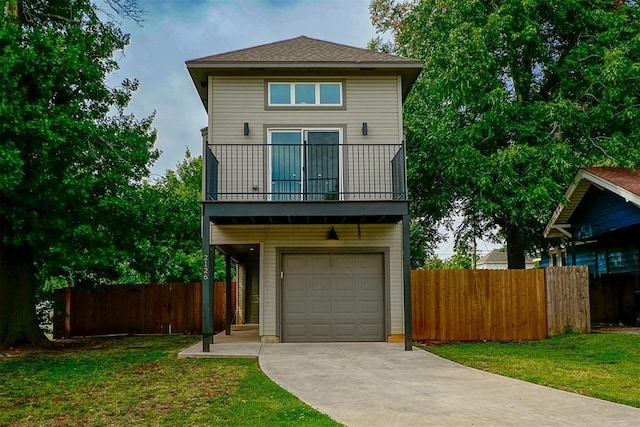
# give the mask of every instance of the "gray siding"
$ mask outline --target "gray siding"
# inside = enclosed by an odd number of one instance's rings
[[[219,77],[210,77],[209,84],[210,97],[209,142],[216,144],[267,144],[267,128],[315,127],[343,129],[343,144],[397,144],[402,141],[401,104],[400,78],[395,76],[370,78],[342,76],[335,79],[344,81],[346,109],[269,109],[265,108],[265,78]],[[221,152],[214,153],[220,162],[220,177],[230,177],[232,191],[257,195],[269,191],[264,151],[249,148],[235,154],[233,158]],[[351,188],[365,188],[369,191],[388,191],[390,184],[386,177],[366,174],[367,164],[354,155],[343,155],[343,182]],[[384,158],[368,158],[379,164],[388,164],[395,153],[385,150]],[[249,122],[250,132],[248,136],[243,135],[243,122]],[[362,136],[362,122],[368,123],[368,136]],[[229,184],[221,181],[220,185],[228,188]],[[389,197],[371,196],[376,199]]]

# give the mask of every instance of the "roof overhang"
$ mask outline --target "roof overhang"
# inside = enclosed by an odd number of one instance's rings
[[[384,62],[299,62],[276,63],[254,62],[207,62],[199,60],[186,62],[187,68],[205,109],[207,109],[207,94],[208,76],[239,76],[272,77],[297,76],[301,77],[310,76],[381,76],[398,75],[402,77],[402,95],[404,100],[421,72],[423,65],[422,61],[384,63]]]
[[[633,193],[603,178],[584,169],[580,169],[574,178],[574,182],[566,192],[564,197],[566,202],[558,206],[547,225],[544,232],[544,237],[548,238],[571,237],[569,220],[582,200],[587,190],[592,186],[602,190],[606,190],[618,195],[626,201],[631,203],[640,208],[640,196]]]

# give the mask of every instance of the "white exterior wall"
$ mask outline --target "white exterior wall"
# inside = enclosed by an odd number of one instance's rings
[[[209,142],[213,144],[255,144],[259,146],[267,143],[267,128],[303,127],[338,128],[343,130],[343,144],[399,144],[403,138],[401,115],[402,111],[401,82],[398,76],[356,77],[342,76],[328,79],[332,81],[342,81],[344,85],[344,100],[346,108],[335,109],[304,107],[265,108],[266,82],[274,80],[266,77],[209,77]],[[229,177],[233,184],[232,191],[248,194],[256,193],[256,198],[262,198],[257,194],[269,191],[264,153],[262,149],[249,149],[236,158],[225,158],[223,153],[214,153],[220,162],[220,178]],[[390,179],[376,174],[367,174],[367,166],[359,163],[357,168],[351,167],[355,155],[351,160],[345,159],[343,174],[351,189],[364,186],[370,191],[389,191]],[[378,162],[388,164],[393,153],[390,152],[385,159],[376,158]],[[250,132],[246,137],[243,133],[243,126],[245,122],[249,123]],[[365,121],[368,125],[368,135],[362,136],[362,125]],[[305,78],[306,81],[320,81],[324,79]],[[372,195],[371,199],[390,198]],[[302,79],[291,77],[289,81]]]
[[[385,291],[387,334],[400,335],[404,333],[403,320],[402,223],[397,224],[360,224],[360,234],[356,224],[334,225],[340,240],[327,240],[326,236],[332,225],[273,225],[269,226],[247,225],[221,226],[211,225],[211,242],[216,245],[233,244],[253,244],[260,243],[261,248],[260,259],[260,335],[268,338],[279,337],[280,333],[278,329],[279,291],[280,276],[277,270],[277,249],[283,248],[344,249],[351,248],[388,249],[388,263],[385,267],[385,272],[389,282]]]

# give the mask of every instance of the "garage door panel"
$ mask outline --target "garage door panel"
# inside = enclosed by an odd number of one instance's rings
[[[337,272],[349,272],[353,273],[354,269],[357,265],[356,261],[359,255],[355,254],[351,254],[347,256],[340,254],[334,254],[332,259],[333,263],[333,270]]]
[[[357,335],[357,328],[356,323],[350,322],[346,323],[335,323],[335,336],[337,340],[352,338],[355,335]]]
[[[358,271],[362,271],[367,272],[373,274],[382,274],[383,270],[383,265],[381,261],[382,256],[381,253],[378,257],[373,256],[362,255],[356,258],[357,263],[357,267]]]
[[[325,315],[330,316],[332,313],[332,306],[331,301],[311,301],[309,305],[310,305],[310,311],[309,309],[310,314],[314,316],[319,315]]]
[[[303,255],[288,255],[283,261],[283,268],[286,270],[293,271],[291,270],[300,271],[306,269],[307,257]]]
[[[283,289],[289,296],[294,297],[297,295],[303,296],[307,294],[307,287],[303,280],[300,280],[301,278],[296,279],[295,277],[290,277],[283,281]]]
[[[378,292],[380,285],[379,278],[375,277],[361,277],[358,283],[358,290],[362,292],[372,291],[373,292]]]
[[[284,254],[282,262],[284,276],[282,294],[283,303],[282,318],[282,340],[286,342],[369,341],[384,341],[384,274],[383,255],[366,253],[356,254]]]
[[[366,338],[371,338],[373,341],[379,334],[379,325],[376,321],[371,323],[360,323],[359,327],[361,335]]]
[[[331,293],[332,287],[331,279],[326,277],[320,277],[312,276],[307,279],[310,283],[310,290],[313,296],[328,295]],[[301,283],[304,279],[302,277]]]
[[[321,273],[326,271],[331,268],[331,255],[317,255],[312,257],[306,257],[306,262],[305,267],[308,272],[314,273],[319,272]]]
[[[286,335],[290,337],[290,339],[294,341],[297,340],[304,339],[308,334],[306,330],[307,326],[303,324],[290,324],[285,326],[286,330]]]
[[[335,292],[347,292],[352,293],[356,292],[358,285],[358,277],[335,277],[333,281],[335,285]]]
[[[286,306],[286,311],[291,315],[299,315],[303,316],[308,312],[307,305],[308,305],[306,300],[302,300],[304,301],[287,301]]]
[[[348,315],[353,316],[357,315],[356,305],[357,306],[356,302],[346,301],[337,301],[335,304],[335,311],[336,315]]]
[[[325,341],[330,340],[331,336],[331,329],[332,331],[331,325],[328,321],[323,323],[312,323],[310,329],[311,334],[316,340]]]
[[[359,305],[359,313],[362,314],[376,314],[380,313],[381,309],[381,304],[377,301],[362,301]]]

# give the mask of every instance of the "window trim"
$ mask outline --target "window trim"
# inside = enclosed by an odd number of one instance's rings
[[[265,110],[342,110],[346,109],[346,94],[345,87],[347,82],[343,79],[320,79],[308,80],[289,79],[285,80],[264,80],[264,100]],[[316,103],[312,104],[295,104],[295,84],[315,84],[315,99]],[[340,104],[320,104],[320,84],[339,84]],[[288,84],[290,87],[290,104],[272,104],[270,97],[272,84]]]

